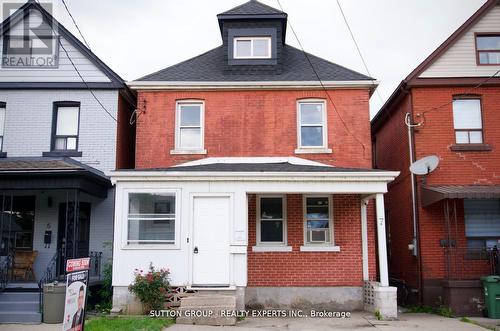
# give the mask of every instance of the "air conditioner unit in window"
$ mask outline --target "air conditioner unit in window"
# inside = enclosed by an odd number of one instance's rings
[[[323,243],[328,242],[328,237],[329,229],[325,228],[321,229],[309,229],[309,242],[314,243]]]

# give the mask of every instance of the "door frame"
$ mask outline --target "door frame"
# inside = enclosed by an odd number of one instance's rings
[[[188,248],[188,288],[193,287],[194,263],[193,255],[194,245],[194,202],[195,198],[225,197],[229,199],[229,234],[228,247],[229,269],[229,287],[209,287],[206,289],[234,289],[234,284],[233,257],[231,253],[231,244],[233,241],[234,215],[234,193],[229,192],[225,193],[219,193],[203,192],[201,193],[190,193],[189,198],[189,215],[188,234],[189,242],[187,246]],[[202,287],[197,286],[193,289],[201,289]]]

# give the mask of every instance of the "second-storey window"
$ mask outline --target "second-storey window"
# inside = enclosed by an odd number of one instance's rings
[[[483,143],[483,136],[481,112],[481,103],[480,99],[455,99],[453,102],[453,115],[455,134],[455,139],[457,144],[478,144]]]
[[[496,35],[476,35],[476,42],[477,56],[478,64],[485,65],[496,65],[500,64],[500,34]]]
[[[272,244],[286,244],[286,222],[284,196],[260,196],[258,202],[258,243],[263,245]]]
[[[234,40],[234,59],[260,59],[271,58],[271,37],[235,37]]]
[[[327,148],[327,143],[326,116],[325,104],[323,101],[300,101],[298,104],[298,140],[299,148]]]
[[[304,196],[304,222],[305,244],[328,244],[332,243],[332,226],[333,228],[331,213],[331,200],[329,196]]]
[[[4,132],[5,125],[6,111],[6,105],[4,102],[0,102],[0,152],[3,151]]]
[[[68,150],[73,151],[77,150],[78,146],[79,124],[79,120],[80,104],[73,102],[54,103],[54,120],[55,122],[53,134],[53,150],[58,151],[66,151]]]
[[[176,149],[181,150],[198,150],[203,149],[204,133],[203,122],[204,104],[200,101],[184,101],[180,102],[177,102],[177,111],[176,118],[177,116],[176,139]]]

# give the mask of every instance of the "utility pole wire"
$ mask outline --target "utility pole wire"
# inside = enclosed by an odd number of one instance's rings
[[[84,36],[75,20],[66,3],[65,0],[61,0],[67,12],[71,18],[75,26],[79,33],[85,44],[89,50],[91,49],[88,42],[87,41]]]

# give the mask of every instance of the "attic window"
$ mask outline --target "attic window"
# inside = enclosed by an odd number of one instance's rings
[[[271,37],[235,37],[234,40],[234,59],[266,59],[271,58]]]
[[[500,34],[493,35],[489,34],[490,35],[477,35],[476,38],[477,60],[480,65],[500,65]]]

